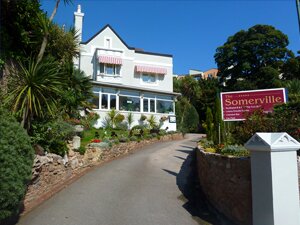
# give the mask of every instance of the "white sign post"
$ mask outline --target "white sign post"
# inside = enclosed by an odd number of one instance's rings
[[[296,151],[300,148],[300,143],[298,142],[286,133],[257,133],[244,145],[251,152],[251,166],[252,190],[253,225],[300,225],[300,216],[299,193],[297,157]]]

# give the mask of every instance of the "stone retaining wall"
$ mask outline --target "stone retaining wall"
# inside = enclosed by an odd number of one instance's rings
[[[237,224],[244,225],[248,225],[252,224],[252,213],[251,176],[250,157],[243,158],[222,156],[223,155],[205,152],[200,146],[197,150],[197,166],[199,181],[202,189],[207,198],[214,207],[220,212]]]
[[[106,149],[102,149],[94,147],[88,147],[84,155],[81,155],[77,152],[73,152],[71,143],[69,146],[70,150],[67,157],[63,157],[53,154],[49,154],[42,156],[36,154],[32,171],[32,179],[27,191],[24,201],[25,213],[26,213],[39,204],[60,190],[86,171],[91,167],[127,154],[132,153],[146,145],[147,145],[161,141],[179,140],[184,137],[180,134],[172,134],[163,136],[159,140],[155,138],[148,140],[143,140],[139,142],[133,141],[126,143],[121,143]]]

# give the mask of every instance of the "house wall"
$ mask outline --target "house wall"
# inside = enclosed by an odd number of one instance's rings
[[[149,118],[151,114],[151,113],[132,112],[133,116],[133,124],[130,126],[132,127],[136,125],[147,125],[148,123],[146,120],[142,122],[141,123],[140,118],[142,114],[148,117]],[[101,110],[92,110],[100,115],[100,118],[95,125],[96,128],[103,127],[105,122],[105,117],[107,117],[108,110],[105,111]],[[170,123],[168,119],[161,124],[161,129],[165,129],[168,127],[167,131],[176,131],[176,123]],[[159,114],[154,114],[154,115],[156,119],[157,125],[159,125],[159,121],[162,116],[164,116],[168,117],[170,115],[168,114],[163,114],[157,115]],[[125,118],[127,117],[128,113],[129,112],[120,112],[121,114],[125,116]]]
[[[86,75],[98,81],[104,82],[117,83],[125,85],[149,88],[156,90],[173,91],[173,82],[172,78],[173,74],[173,66],[172,57],[140,53],[137,52],[133,49],[128,49],[109,27],[108,27],[100,33],[86,44],[80,44],[80,69],[84,71]],[[121,57],[122,61],[121,73],[120,77],[104,76],[99,76],[99,68],[97,73],[98,61],[98,56],[102,54]],[[152,67],[158,67],[167,69],[167,74],[163,75],[156,75],[157,81],[155,84],[147,84],[142,82],[141,75],[140,73],[135,72],[135,65],[140,65]],[[111,48],[107,48],[105,45],[105,40],[110,37]]]

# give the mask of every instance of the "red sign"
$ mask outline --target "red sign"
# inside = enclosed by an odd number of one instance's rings
[[[285,103],[287,98],[285,88],[279,88],[277,89],[267,89],[246,91],[232,92],[225,92],[221,93],[221,97],[222,117],[224,121],[233,121],[244,120],[244,112],[251,112],[258,109],[262,109],[266,113],[272,112],[274,105]]]

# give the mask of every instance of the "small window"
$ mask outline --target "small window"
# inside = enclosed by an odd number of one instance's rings
[[[142,78],[143,82],[148,83],[155,83],[156,81],[156,75],[154,74],[142,74]]]
[[[105,47],[107,48],[111,48],[111,40],[108,38],[106,38],[105,41]]]
[[[120,75],[121,65],[108,64],[100,63],[100,72],[101,74],[114,75]]]

